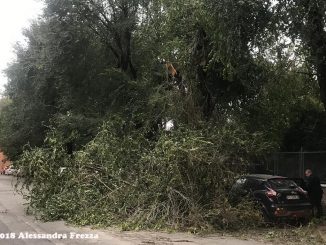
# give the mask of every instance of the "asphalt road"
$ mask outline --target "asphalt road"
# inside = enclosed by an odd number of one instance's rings
[[[13,186],[15,178],[11,176],[0,175],[0,245],[13,244],[19,244],[41,245],[54,244],[58,245],[65,244],[78,244],[133,245],[217,245],[261,245],[265,243],[248,240],[241,240],[230,237],[210,236],[200,237],[184,233],[173,233],[175,234],[152,232],[123,232],[113,229],[105,230],[85,228],[81,228],[67,225],[62,221],[54,222],[42,222],[31,216],[25,214],[26,202],[21,195],[15,192]]]

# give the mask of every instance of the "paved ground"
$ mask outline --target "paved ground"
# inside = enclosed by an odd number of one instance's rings
[[[324,241],[326,245],[326,226],[320,226],[319,229],[319,233],[322,239],[324,240]]]
[[[16,244],[14,245],[27,244],[33,245],[54,244],[58,245],[65,244],[89,244],[122,245],[213,245],[261,245],[266,243],[250,240],[240,240],[232,237],[214,236],[198,237],[190,234],[180,233],[172,234],[152,232],[123,232],[112,230],[94,230],[87,228],[78,228],[65,225],[64,222],[48,222],[44,223],[35,219],[31,216],[27,216],[24,211],[24,201],[20,195],[14,192],[14,188],[12,186],[14,177],[1,175],[0,178],[0,244]],[[53,238],[43,239],[36,238],[33,236],[41,236],[44,235],[51,235]],[[82,234],[87,234],[94,237],[94,239],[84,237],[84,239],[81,238]],[[64,239],[58,239],[57,236],[62,236]],[[76,239],[77,235],[80,238]],[[14,239],[9,237],[16,237]]]

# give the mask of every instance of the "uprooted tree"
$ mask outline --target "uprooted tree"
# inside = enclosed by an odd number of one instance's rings
[[[250,209],[250,202],[236,208],[228,203],[227,192],[234,178],[247,170],[250,164],[266,154],[279,149],[307,147],[325,147],[324,134],[303,130],[301,139],[293,137],[293,133],[303,128],[322,128],[324,124],[324,43],[325,10],[323,1],[277,1],[244,0],[240,1],[175,0],[171,1],[132,0],[45,1],[43,17],[24,32],[29,45],[16,48],[17,58],[6,70],[9,82],[5,92],[10,102],[0,109],[0,146],[18,164],[25,174],[23,181],[30,189],[30,210],[45,219],[64,219],[81,224],[121,225],[126,228],[185,228],[236,228],[253,225],[261,218]],[[173,122],[173,130],[167,131],[166,122]],[[297,21],[302,18],[306,20],[303,25]]]

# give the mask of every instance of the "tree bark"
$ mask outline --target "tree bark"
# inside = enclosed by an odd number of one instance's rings
[[[317,78],[320,90],[320,98],[326,110],[326,36],[324,20],[325,16],[325,12],[321,9],[317,2],[311,3],[311,0],[309,5],[308,3],[308,15],[306,27],[305,29],[306,33],[306,41],[309,47],[312,58],[317,74]]]

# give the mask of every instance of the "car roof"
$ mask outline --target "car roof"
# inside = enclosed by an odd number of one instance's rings
[[[265,180],[279,178],[287,178],[283,176],[270,175],[266,174],[248,174],[250,175],[246,175],[243,177],[255,179]]]

